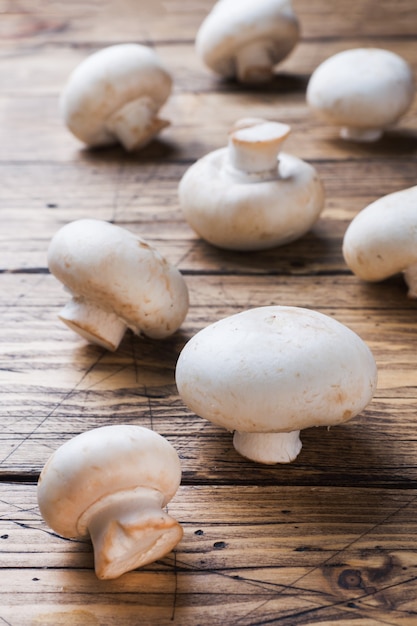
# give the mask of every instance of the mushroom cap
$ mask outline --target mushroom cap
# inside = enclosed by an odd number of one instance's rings
[[[235,60],[236,53],[243,47],[259,40],[267,42],[268,51],[275,65],[287,56],[297,43],[299,36],[299,23],[292,9],[290,0],[240,0],[219,0],[200,26],[196,36],[196,49],[198,54],[206,64],[211,69],[222,76],[230,78],[236,75]]]
[[[417,185],[382,197],[369,205],[357,214],[346,230],[343,243],[343,254],[347,265],[357,276],[368,281],[379,281],[400,272],[417,263]]]
[[[75,136],[88,145],[93,146],[106,145],[115,141],[114,137],[106,128],[104,122],[123,106],[140,98],[149,98],[153,103],[155,112],[167,101],[171,91],[172,79],[155,52],[147,46],[131,43],[111,45],[93,53],[78,65],[72,73],[62,93],[60,102],[62,115],[67,126]]]
[[[374,359],[369,349],[359,336],[339,322],[323,314],[303,308],[284,306],[268,306],[248,310],[218,321],[197,333],[185,346],[180,354],[176,369],[176,380],[179,393],[186,405],[197,414],[232,431],[265,433],[270,432],[289,432],[313,426],[330,425],[344,422],[358,414],[371,400],[376,386],[377,372]]]
[[[174,333],[184,320],[188,310],[188,292],[186,284],[180,272],[163,258],[158,251],[144,240],[127,230],[104,221],[91,219],[82,219],[67,224],[54,235],[48,248],[48,264],[51,272],[71,291],[74,296],[83,298],[105,310],[116,314],[137,334],[142,333],[152,338],[164,338]]]
[[[260,250],[291,242],[306,233],[317,220],[324,206],[324,190],[316,171],[311,165],[296,157],[283,152],[279,153],[279,175],[277,162],[277,175],[271,179],[261,180],[248,176],[230,167],[228,149],[222,148],[206,155],[191,166],[180,181],[179,188],[180,204],[186,220],[197,234],[212,244],[221,248],[236,250]]]
[[[410,67],[406,61],[391,51],[375,48],[359,48],[343,51],[329,58],[316,68],[311,77],[307,89],[307,102],[317,116],[334,125],[358,128],[383,128],[396,122],[405,112],[411,104],[414,94],[413,76]]]
[[[83,433],[67,441],[53,453],[42,470],[37,487],[38,504],[43,518],[50,527],[64,537],[78,537],[86,534],[86,527],[78,522],[88,508],[102,499],[124,491],[132,490],[142,487],[160,492],[163,496],[162,508],[174,496],[180,484],[181,478],[180,462],[176,451],[168,441],[155,432],[143,427],[131,425],[113,425],[93,429]]]

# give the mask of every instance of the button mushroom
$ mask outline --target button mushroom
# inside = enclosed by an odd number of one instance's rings
[[[96,575],[101,579],[113,579],[129,571],[159,559],[172,550],[182,537],[183,531],[178,522],[162,510],[175,494],[180,484],[181,476],[180,462],[177,453],[170,443],[160,435],[146,428],[130,425],[114,425],[94,429],[83,433],[66,442],[52,454],[41,472],[37,488],[37,497],[41,514],[48,525],[61,536],[68,538],[81,538],[89,535],[93,543]]]
[[[272,79],[274,67],[287,56],[298,42],[299,34],[299,26],[297,18],[293,12],[290,0],[239,0],[219,0],[200,27],[196,37],[196,51],[206,65],[222,77],[229,78],[235,77],[240,81],[246,83],[266,82]]]
[[[340,134],[342,138],[355,141],[370,142],[378,140],[386,128],[394,124],[410,108],[414,95],[414,87],[411,69],[407,62],[399,56],[388,50],[372,48],[366,49],[359,48],[341,52],[325,60],[312,74],[307,89],[307,102],[313,112],[327,123],[341,127]]]
[[[127,328],[138,334],[142,333],[150,338],[161,339],[173,334],[183,322],[188,310],[188,289],[180,272],[163,258],[158,251],[141,238],[122,228],[100,220],[84,219],[68,223],[56,233],[50,243],[48,251],[48,264],[51,272],[65,285],[72,295],[72,299],[60,313],[60,319],[90,342],[95,343],[109,350],[116,350],[120,343]]]
[[[267,464],[292,462],[299,454],[301,446],[299,430],[313,426],[328,426],[345,422],[359,413],[371,400],[376,387],[377,373],[375,361],[367,345],[351,330],[329,316],[308,309],[286,306],[268,306],[248,310],[220,320],[198,332],[185,346],[180,354],[176,369],[176,380],[179,393],[185,404],[198,415],[235,433],[233,442],[235,449],[248,459]]]
[[[172,79],[153,50],[146,46],[130,43],[110,46],[90,55],[73,71],[61,96],[61,110],[66,125],[75,136],[90,147],[104,146],[120,142],[127,151],[138,149],[150,142],[158,132],[170,123],[158,117],[158,112],[171,93]]]
[[[343,253],[346,263],[355,275],[367,281],[381,281],[402,271],[409,289],[408,296],[417,299],[417,185],[382,197],[369,205],[357,214],[346,230],[343,242]]]
[[[286,153],[279,153],[281,145],[290,132],[290,126],[257,118],[246,118],[236,123],[229,136],[228,146],[209,153],[190,167],[181,180],[179,186],[179,200],[186,220],[199,236],[217,247],[236,250],[259,250],[285,244],[299,238],[309,230],[318,218],[324,206],[324,190],[316,171],[313,167],[300,159]]]

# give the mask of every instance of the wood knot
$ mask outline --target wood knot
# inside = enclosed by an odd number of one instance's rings
[[[346,569],[340,573],[338,580],[338,585],[344,589],[363,589],[363,582],[360,570]]]

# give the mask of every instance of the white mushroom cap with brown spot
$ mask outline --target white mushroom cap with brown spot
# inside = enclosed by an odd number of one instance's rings
[[[179,357],[176,370],[176,379],[179,393],[187,406],[198,415],[232,431],[256,435],[259,455],[261,435],[269,433],[289,433],[313,426],[329,426],[347,421],[359,413],[371,400],[376,387],[377,373],[375,362],[370,350],[358,335],[334,319],[315,311],[296,307],[270,306],[251,309],[218,321],[199,332],[186,344]],[[259,459],[263,462],[278,462]]]
[[[182,323],[188,311],[188,289],[180,272],[172,265],[152,246],[143,239],[125,229],[101,220],[85,219],[68,223],[56,233],[50,243],[48,251],[48,265],[51,271],[72,293],[73,299],[61,315],[61,319],[90,340],[115,350],[121,338],[116,327],[116,337],[105,338],[107,330],[111,333],[111,326],[120,327],[120,335],[128,327],[138,334],[142,333],[152,338],[161,339],[173,334]]]

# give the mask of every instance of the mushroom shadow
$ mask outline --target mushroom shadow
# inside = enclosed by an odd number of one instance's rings
[[[113,397],[118,396],[122,397],[130,392],[148,397],[162,398],[176,394],[175,376],[175,369],[179,354],[184,346],[191,337],[181,330],[164,339],[151,339],[143,335],[138,336],[128,329],[118,348],[113,352],[94,344],[85,342],[81,339],[72,352],[74,364],[79,368],[81,363],[87,363],[85,376],[88,376],[87,390],[95,390],[98,384],[99,388],[108,378]]]
[[[313,229],[295,241],[287,244],[259,251],[238,251],[221,249],[203,240],[198,240],[196,249],[199,253],[199,261],[205,265],[215,266],[217,271],[225,273],[254,272],[262,272],[266,274],[288,274],[309,272],[310,273],[319,273],[322,265],[324,270],[329,262],[329,257],[334,258],[335,254],[341,256],[340,248],[335,249],[335,245],[329,239]]]
[[[167,160],[171,160],[178,156],[179,150],[177,146],[170,142],[156,138],[139,150],[128,152],[121,145],[117,144],[111,146],[96,148],[85,147],[80,150],[80,159],[90,164],[108,164],[112,165],[135,164],[154,164],[161,161]]]
[[[348,147],[351,153],[364,156],[393,157],[417,155],[417,132],[413,130],[399,129],[386,130],[379,141],[371,142],[358,142],[345,140],[340,137],[329,138],[327,141],[336,147],[344,150]]]
[[[363,293],[365,299],[374,301],[379,303],[377,308],[384,311],[384,315],[392,321],[396,320],[400,323],[404,323],[403,311],[412,311],[417,310],[417,299],[408,296],[408,288],[402,274],[397,274],[380,282],[367,282],[357,278],[358,282],[358,293],[359,299]]]
[[[263,83],[241,83],[236,79],[219,78],[212,83],[214,88],[223,92],[240,94],[263,95],[279,94],[281,95],[297,93],[305,93],[308,84],[309,76],[305,75],[300,75],[289,73],[276,73],[270,81]]]

